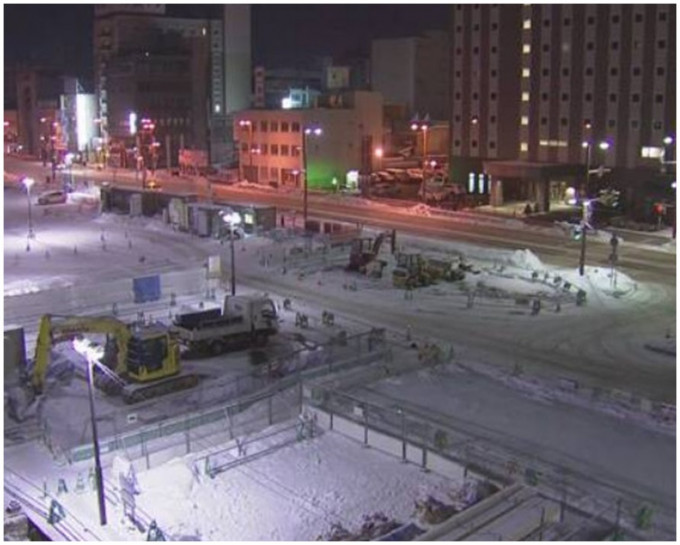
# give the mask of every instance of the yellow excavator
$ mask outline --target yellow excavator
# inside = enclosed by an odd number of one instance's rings
[[[112,375],[116,380],[101,380],[96,384],[109,393],[121,393],[126,403],[133,403],[195,386],[200,378],[196,375],[181,373],[179,344],[162,325],[129,325],[111,316],[60,316],[47,314],[42,317],[39,328],[31,384],[35,393],[40,394],[44,389],[47,370],[51,361],[51,349],[54,344],[90,333],[107,335],[107,339],[116,341],[112,349],[109,341],[102,363],[96,368],[105,372],[100,375]]]

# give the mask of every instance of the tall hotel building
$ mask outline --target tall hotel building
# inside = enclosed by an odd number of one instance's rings
[[[532,196],[547,208],[554,181],[560,179],[573,183],[584,177],[587,150],[583,142],[590,143],[592,166],[605,165],[621,183],[638,177],[644,172],[659,171],[659,164],[671,139],[675,139],[676,93],[675,81],[676,23],[675,4],[539,4],[509,5],[485,4],[452,6],[452,67],[451,172],[453,181],[466,184],[469,178],[483,173],[510,181],[505,195],[523,198]],[[526,192],[527,178],[533,178],[537,185]],[[605,153],[597,145],[606,140],[610,147]]]

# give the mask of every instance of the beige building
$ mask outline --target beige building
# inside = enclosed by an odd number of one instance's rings
[[[377,167],[376,149],[382,147],[382,98],[379,93],[364,91],[354,91],[320,96],[316,108],[288,110],[266,110],[262,109],[242,111],[235,115],[234,134],[239,147],[240,177],[252,182],[288,187],[303,187],[304,181],[303,137],[306,127],[312,132],[306,137],[308,179],[309,187],[332,189],[352,187],[359,173],[368,173]]]

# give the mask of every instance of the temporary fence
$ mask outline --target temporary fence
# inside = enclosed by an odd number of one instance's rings
[[[298,350],[263,364],[253,372],[238,375],[212,384],[208,381],[194,389],[174,394],[168,413],[161,421],[145,425],[130,419],[132,414],[143,414],[143,406],[130,406],[110,412],[105,419],[98,419],[100,450],[103,456],[124,453],[132,459],[145,459],[147,467],[160,461],[160,451],[187,453],[202,448],[198,442],[206,437],[231,439],[236,436],[259,430],[300,413],[303,381],[358,367],[390,356],[382,330],[374,330],[320,345],[313,349]],[[59,432],[50,429],[48,420],[42,425],[43,439],[56,457],[62,457],[71,463],[93,457],[90,420],[88,415],[78,425],[82,431],[73,445],[59,439]],[[186,407],[205,407],[188,412]]]
[[[348,422],[352,424],[346,431],[358,441],[370,442],[371,433],[385,436],[379,439],[404,460],[428,467],[428,457],[438,457],[462,468],[462,475],[473,474],[498,483],[523,482],[540,490],[543,495],[560,503],[562,521],[577,513],[578,523],[607,523],[610,529],[646,539],[670,539],[675,535],[674,498],[663,498],[616,487],[578,471],[542,460],[530,451],[521,452],[476,434],[469,426],[455,427],[449,418],[392,398],[385,404],[378,404],[350,394],[321,386],[306,389],[305,403],[328,414],[330,428]]]

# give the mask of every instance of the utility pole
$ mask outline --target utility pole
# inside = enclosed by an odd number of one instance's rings
[[[95,463],[95,473],[100,519],[100,523],[103,527],[107,524],[103,476],[100,455],[97,431],[95,409],[94,403],[93,380],[93,369],[94,363],[88,359],[88,386],[91,422]]]

